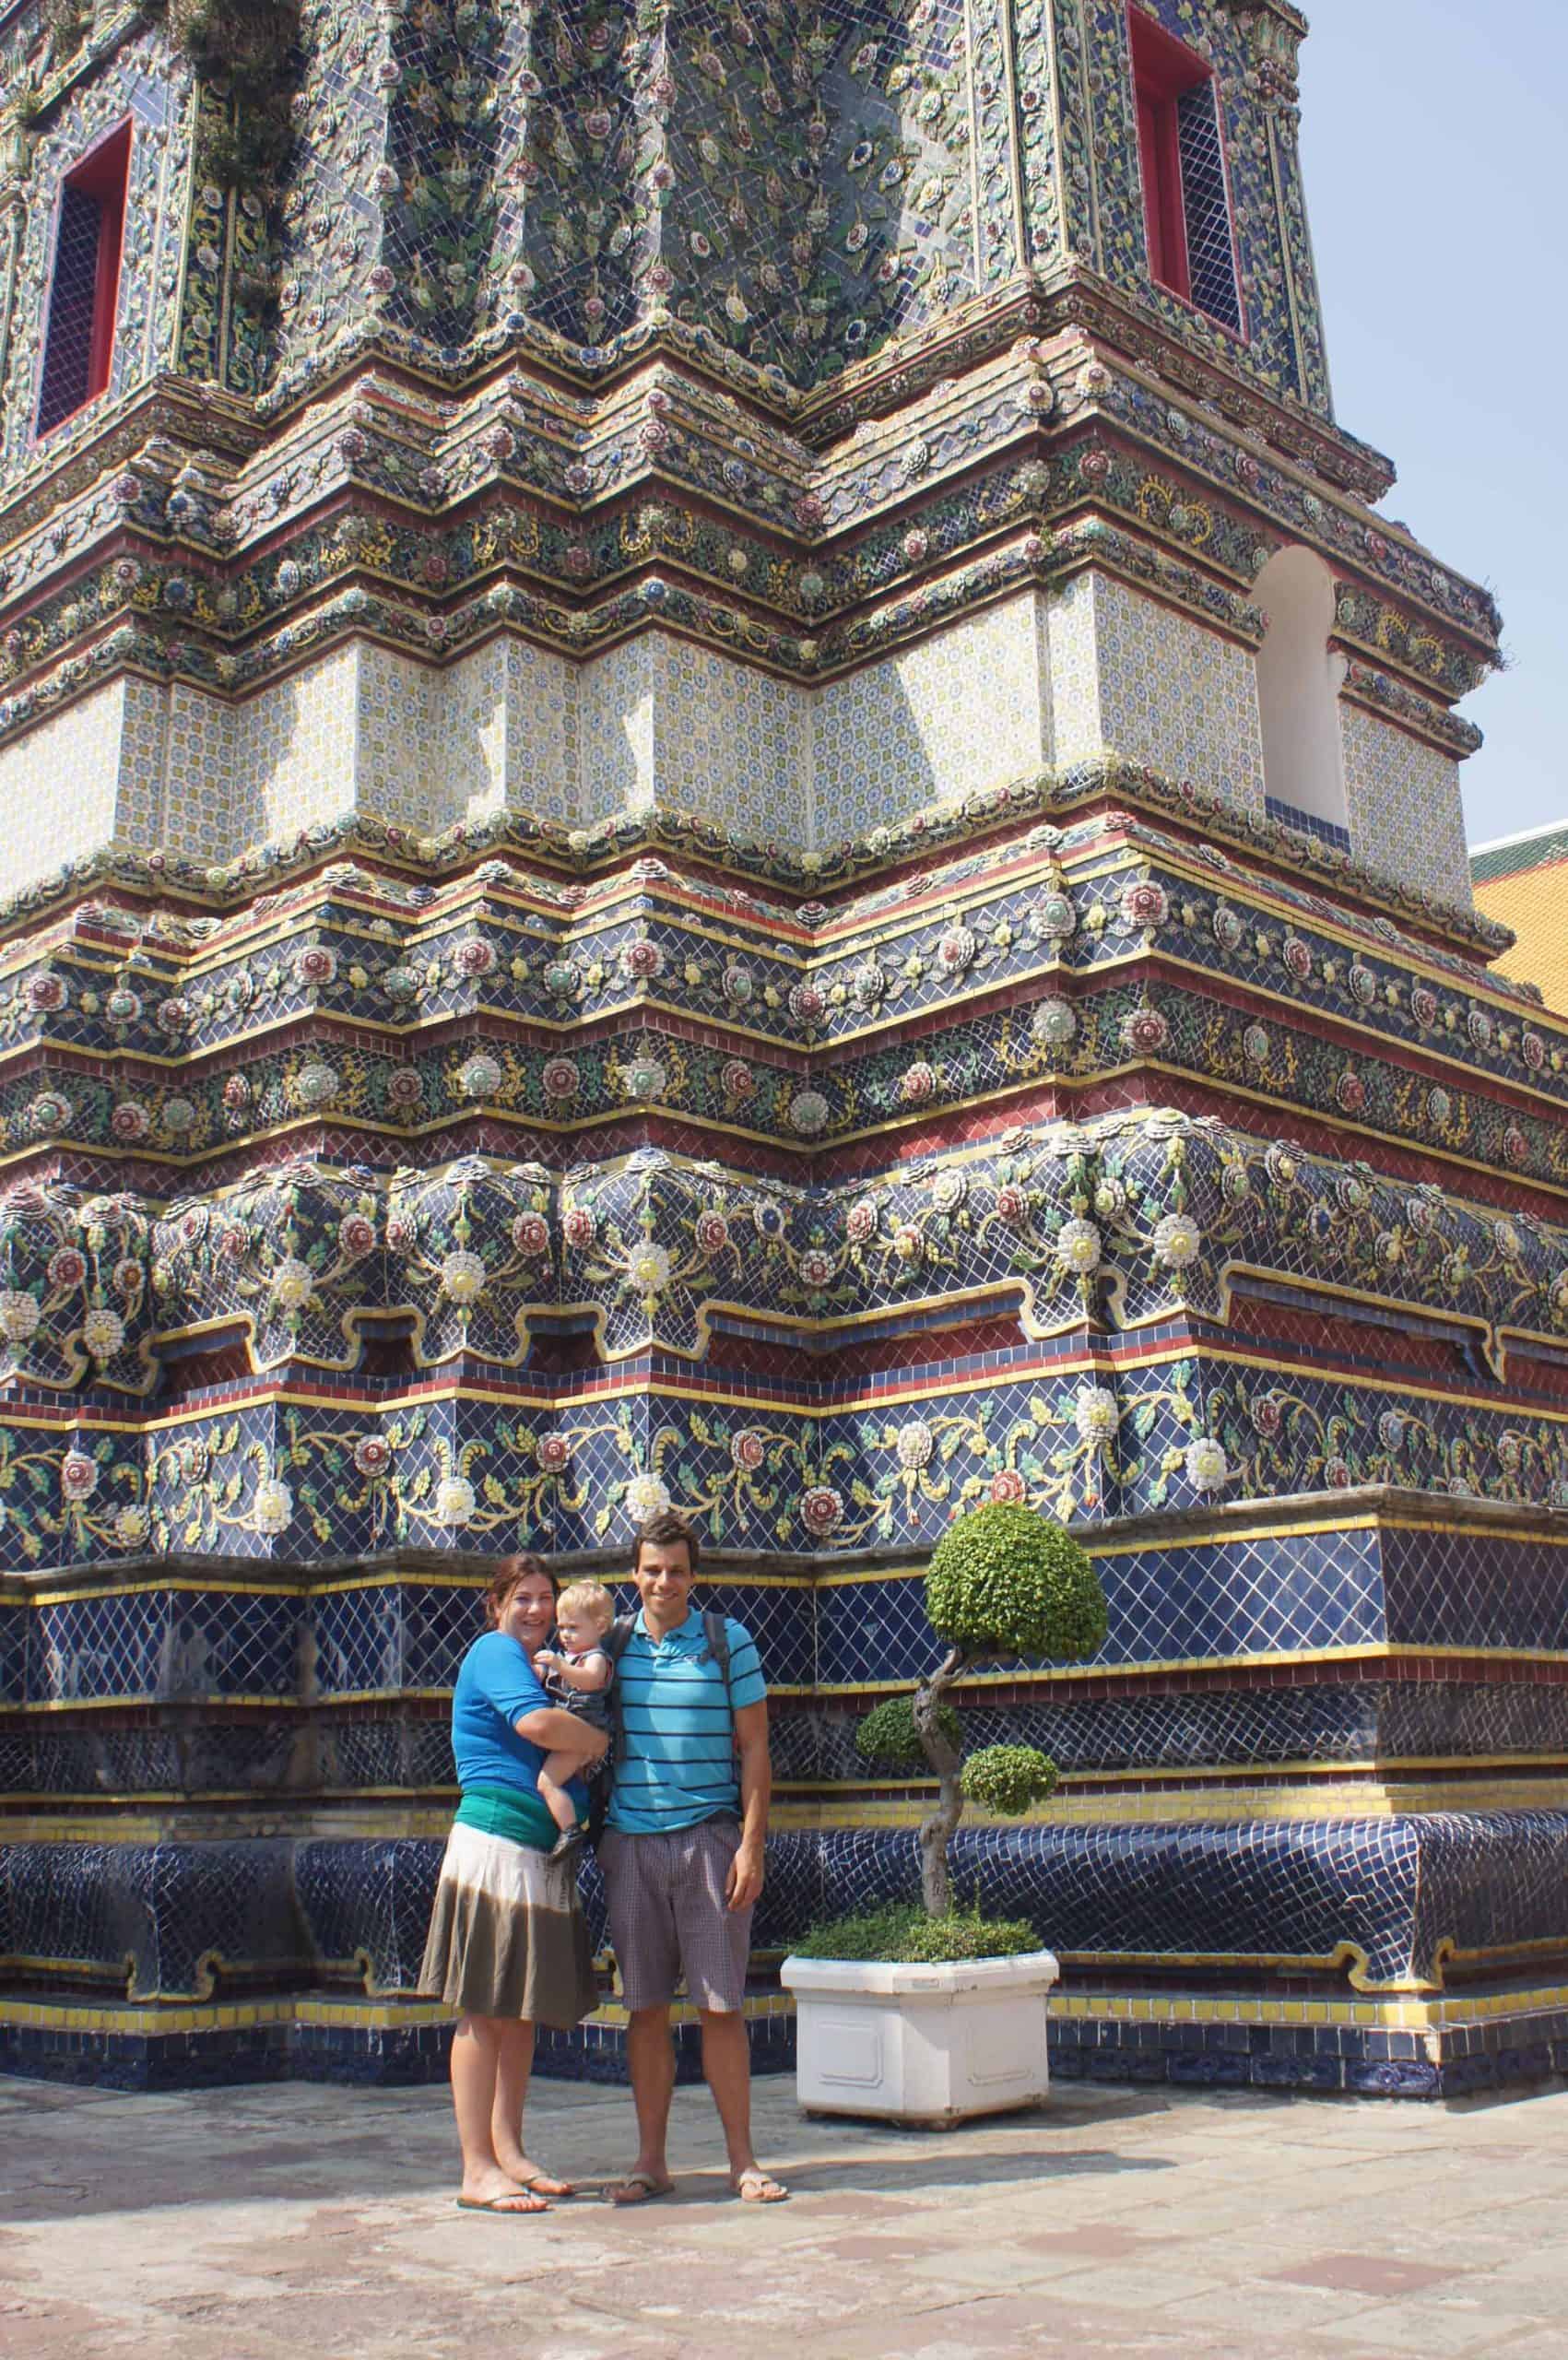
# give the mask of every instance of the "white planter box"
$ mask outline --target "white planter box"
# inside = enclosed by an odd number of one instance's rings
[[[1055,1954],[1045,1951],[1012,1957],[939,1965],[861,1964],[788,1957],[781,1969],[782,1982],[795,1995],[797,2023],[797,2096],[802,2108],[818,2113],[878,2118],[923,2126],[947,2127],[973,2117],[1033,2106],[1047,2093],[1046,2002],[1060,1970]]]

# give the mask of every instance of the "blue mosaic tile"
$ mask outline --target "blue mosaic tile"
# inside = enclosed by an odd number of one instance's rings
[[[26,1692],[26,1669],[32,1612],[25,1603],[18,1602],[0,1604],[0,1704],[18,1705],[23,1702]]]
[[[1303,1535],[1285,1531],[1263,1540],[1179,1545],[1102,1555],[1096,1561],[1108,1602],[1108,1639],[1093,1661],[1109,1666],[1318,1651],[1374,1642],[1384,1636],[1382,1579],[1375,1532]],[[922,1579],[913,1575],[905,1579],[835,1583],[819,1590],[819,1679],[824,1686],[919,1677],[930,1668],[936,1651],[924,1612]]]
[[[1410,1532],[1395,1527],[1384,1536],[1391,1640],[1426,1646],[1525,1649],[1560,1652],[1568,1646],[1568,1579],[1564,1579],[1563,1551],[1542,1541],[1517,1540],[1498,1533],[1434,1528]]]
[[[54,879],[39,796],[23,796],[0,1012],[0,1791],[98,1800],[104,1841],[4,1848],[0,1953],[171,1996],[222,1973],[402,1989],[418,1960],[438,1845],[269,1836],[291,1767],[356,1812],[450,1782],[442,1699],[477,1624],[472,1563],[521,1547],[615,1562],[648,1510],[675,1503],[732,1554],[706,1596],[751,1627],[780,1699],[779,1767],[800,1783],[855,1779],[832,1689],[911,1678],[932,1661],[918,1583],[749,1580],[751,1563],[917,1562],[965,1507],[1023,1501],[1087,1530],[1253,1502],[1255,1539],[1114,1545],[1103,1670],[1415,1646],[1568,1652],[1554,1552],[1543,1543],[1268,1528],[1268,1502],[1373,1483],[1542,1509],[1568,1504],[1568,1424],[1540,1372],[1568,1341],[1568,1233],[1513,1201],[1568,1183],[1568,1075],[1557,1021],[1484,971],[1501,932],[1433,897],[1463,887],[1401,810],[1476,741],[1450,712],[1496,657],[1495,605],[1369,514],[1390,471],[1334,425],[1296,154],[1291,13],[1146,0],[1213,68],[1245,335],[1150,277],[1125,0],[836,0],[744,7],[314,10],[305,48],[259,67],[291,129],[287,159],[230,175],[223,86],[190,76],[178,12],[24,5],[0,22],[0,88],[35,82],[3,458],[21,520],[6,564],[6,762],[87,740],[119,698],[117,812]],[[1559,1940],[1560,1828],[1550,1813],[965,1836],[960,1871],[1063,1941],[1435,1962],[1443,1947]],[[978,1734],[1034,1736],[1091,1771],[1561,1751],[1567,1706],[1515,1679],[1389,1686],[1347,1683],[981,1706]],[[35,449],[34,374],[61,179],[127,110],[135,116],[111,407],[161,371],[255,413],[256,447],[170,449],[89,484],[93,410]],[[1052,734],[1095,744],[1129,684],[1151,744],[1008,787],[940,742],[959,709],[918,686],[966,614],[1020,615],[1083,560],[1148,637],[1125,682],[1106,623],[1090,716],[1051,648]],[[1348,745],[1382,743],[1386,779],[1343,828],[1261,794],[1248,671],[1260,566],[1297,542],[1333,558]],[[1388,2044],[1259,2045],[1223,2024],[1208,2038],[1080,2042],[1089,2070],[1144,2078],[1431,2093],[1450,2066]],[[394,2024],[195,2041],[190,2079],[293,2070],[396,2080],[440,2069],[441,2036]],[[886,1833],[778,1838],[758,1931],[767,1948],[836,1893],[905,1889],[911,1847]],[[819,682],[843,720],[797,837],[754,740],[765,691],[803,713]],[[1079,265],[1157,330],[1150,370],[1058,351]],[[617,667],[670,666],[659,749],[607,785],[595,728],[619,736]],[[227,1837],[118,1847],[120,1797],[239,1795]],[[1225,657],[1251,720],[1178,735],[1163,707]],[[478,666],[532,678],[497,704],[507,782],[476,782]],[[624,2063],[604,2030],[548,2046],[540,2068],[595,2080]],[[1557,2054],[1544,2029],[1473,2051],[1473,2070],[1517,2079]],[[347,743],[307,709],[336,647],[356,679]],[[109,2033],[110,2074],[167,2074],[167,2046]],[[246,1594],[269,1567],[335,1576],[289,1598]],[[325,440],[309,424],[330,371],[348,390]],[[1385,819],[1392,879],[1350,868]],[[1039,638],[992,702],[1042,683]],[[93,1592],[18,1607],[13,1581]],[[712,816],[669,808],[683,766]]]
[[[358,1693],[398,1693],[404,1687],[405,1600],[398,1586],[384,1582],[360,1588],[334,1589],[312,1601],[310,1618],[317,1689],[324,1697]]]
[[[357,1717],[317,1727],[321,1782],[324,1790],[394,1789],[455,1791],[457,1782],[446,1713],[434,1719],[411,1721],[404,1714],[391,1719]]]
[[[1284,826],[1301,831],[1317,840],[1349,853],[1351,849],[1351,838],[1348,828],[1269,796],[1265,799],[1267,816]]]
[[[961,1831],[951,1852],[955,1894],[999,1916],[1030,1918],[1050,1946],[1069,1961],[1292,1960],[1328,1967],[1354,1956],[1372,1986],[1435,1982],[1444,1950],[1486,1953],[1568,1941],[1568,1813],[1522,1811],[1235,1824],[1059,1826]],[[293,1845],[260,1841],[127,1847],[13,1843],[0,1848],[6,1956],[119,1976],[129,1959],[135,1993],[169,1998],[203,1992],[214,1957],[231,1974],[350,1973],[370,1994],[415,1990],[442,1846],[429,1839],[318,1840]],[[775,1835],[754,1938],[760,1950],[783,1948],[819,1917],[919,1893],[918,1858],[912,1830]],[[583,1870],[583,1894],[595,1943],[604,1939],[602,1890],[592,1860]]]
[[[368,1993],[416,1989],[443,1848],[441,1844],[419,1839],[302,1843],[295,1850],[295,1890],[314,1957],[326,1971],[351,1969]]]
[[[38,1608],[29,1639],[28,1701],[33,1703],[113,1699],[159,1701],[292,1696],[297,1690],[299,1609],[295,1600],[229,1591],[173,1587],[124,1594],[112,1591]]]
[[[257,1839],[146,1845],[20,1843],[0,1846],[6,1908],[5,1957],[18,1970],[46,1961],[56,1974],[88,1973],[120,1983],[126,1998],[210,1998],[214,1965],[252,1978],[297,1976],[308,1963],[292,1898],[292,1847],[282,1840]]]
[[[299,1723],[271,1712],[261,1722],[247,1717],[239,1723],[195,1722],[186,1707],[175,1726],[116,1728],[104,1714],[88,1715],[77,1726],[57,1715],[13,1733],[0,1731],[0,1791],[33,1797],[96,1799],[149,1794],[184,1798],[238,1794],[277,1799],[287,1792]]]

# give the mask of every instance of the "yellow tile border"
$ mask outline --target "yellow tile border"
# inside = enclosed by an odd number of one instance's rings
[[[1112,1679],[1128,1685],[1180,1672],[1200,1672],[1223,1675],[1273,1667],[1361,1662],[1375,1665],[1397,1659],[1412,1662],[1558,1663],[1568,1661],[1568,1651],[1512,1649],[1485,1646],[1437,1647],[1368,1639],[1336,1647],[1195,1658],[1140,1659],[1121,1664],[1058,1665],[1044,1670],[969,1671],[964,1675],[963,1688],[1053,1686]],[[810,1693],[820,1702],[907,1693],[915,1683],[913,1676],[896,1681],[836,1683],[823,1681]]]
[[[1502,1810],[1568,1808],[1568,1756],[1491,1758],[1476,1762],[1296,1764],[1270,1764],[1266,1777],[1249,1764],[1067,1773],[1052,1800],[1017,1821],[971,1810],[973,1826],[1148,1825],[1176,1822],[1228,1825],[1253,1821],[1301,1822]],[[246,1833],[259,1831],[255,1796],[239,1792],[225,1795],[11,1796],[0,1802],[0,1840],[105,1846],[145,1844],[232,1831],[236,1811],[247,1811]],[[445,1839],[456,1800],[455,1788],[412,1800],[405,1789],[378,1788],[301,1797],[291,1810],[281,1800],[258,1816],[265,1831],[309,1840]],[[879,1794],[874,1786],[780,1781],[772,1823],[778,1831],[817,1832],[914,1826],[930,1806],[930,1783],[911,1779]]]
[[[378,1704],[428,1702],[450,1709],[453,1692],[450,1685],[443,1688],[399,1688],[348,1690],[303,1699],[298,1693],[276,1694],[208,1693],[180,1696],[179,1705],[299,1714]],[[23,1704],[0,1705],[0,1725],[16,1724],[33,1715],[142,1711],[170,1704],[171,1699],[145,1692],[119,1696],[44,1699]],[[769,1685],[769,1697],[812,1699],[821,1692],[807,1684],[777,1682]]]
[[[1568,2010],[1568,1985],[1554,1983],[1479,1993],[1422,1994],[1389,1990],[1373,1996],[1292,1998],[1258,1993],[1131,1992],[1060,1988],[1050,1997],[1049,2012],[1067,2022],[1308,2026],[1432,2033]],[[152,2037],[295,2025],[312,2029],[423,2030],[454,2022],[454,2011],[418,1998],[397,2002],[318,1995],[293,1995],[223,2003],[65,2002],[0,1996],[0,2027]],[[749,2022],[794,2014],[793,1995],[781,1991],[750,1995],[745,2010]],[[585,2030],[622,2030],[629,2020],[622,2003],[609,1999],[586,2020]],[[671,2012],[678,2024],[697,2021],[696,2006],[682,2000]]]
[[[973,1810],[965,1823],[976,1827],[1157,1826],[1173,1823],[1230,1826],[1267,1821],[1294,1823],[1453,1812],[1568,1807],[1567,1770],[1553,1776],[1477,1783],[1448,1779],[1420,1786],[1377,1780],[1292,1787],[1238,1785],[1229,1789],[1209,1786],[1194,1792],[1159,1788],[1140,1794],[1057,1796],[1020,1819],[1010,1820]],[[929,1796],[911,1795],[855,1804],[784,1801],[772,1813],[774,1828],[796,1832],[915,1827],[929,1809]]]
[[[1069,2020],[1102,2022],[1154,2021],[1282,2025],[1315,2024],[1421,2032],[1436,2031],[1541,2012],[1568,2011],[1568,1987],[1555,1985],[1499,1993],[1313,1999],[1281,1999],[1260,1994],[1212,1995],[1162,1994],[1142,1995],[1067,1990],[1052,1994],[1050,2011]]]
[[[480,1572],[391,1566],[359,1575],[318,1581],[237,1575],[151,1575],[116,1583],[111,1568],[98,1582],[34,1587],[26,1575],[5,1575],[4,1587],[18,1603],[49,1606],[160,1593],[314,1599],[400,1586],[480,1590],[485,1577]],[[1090,1531],[1080,1536],[1088,1554],[1096,1560],[1126,1553],[1173,1553],[1199,1547],[1229,1549],[1288,1538],[1389,1531],[1492,1540],[1512,1538],[1505,1525],[1394,1509],[1358,1508],[1338,1516],[1328,1510],[1309,1518],[1267,1520],[1267,1503],[1257,1503],[1259,1521],[1235,1526],[1209,1525],[1197,1519],[1194,1530],[1130,1539]],[[924,1578],[926,1561],[912,1552],[909,1563],[831,1571],[814,1567],[796,1573],[723,1573],[724,1583],[760,1589],[819,1591]],[[1527,1537],[1531,1547],[1568,1549],[1568,1522],[1528,1503],[1515,1504],[1538,1520]],[[1404,1646],[1401,1654],[1500,1652],[1471,1649],[1431,1650]],[[1505,1651],[1550,1660],[1550,1651]],[[1309,1656],[1272,1656],[1267,1660],[1312,1660]],[[233,1701],[276,1703],[269,1697]]]
[[[168,2036],[292,2024],[309,2028],[346,2028],[373,2031],[427,2029],[454,2023],[457,2012],[439,2003],[413,2000],[399,2003],[299,1995],[230,2003],[178,2002],[161,2006],[131,2001],[110,2005],[0,1997],[0,2027],[143,2036]],[[748,1996],[745,2012],[749,2023],[795,2012],[790,1994],[769,1992]],[[584,2030],[622,2030],[630,2020],[619,2001],[607,2000],[584,2021]],[[671,2011],[676,2024],[698,2023],[700,2012],[693,2002],[679,2000]]]
[[[647,1391],[646,1380],[619,1371],[607,1384],[585,1391],[552,1393],[542,1402],[535,1387],[444,1382],[436,1372],[378,1404],[378,1414],[389,1414],[438,1402],[548,1409],[553,1415],[593,1408]],[[878,1393],[859,1407],[880,1410],[930,1398],[957,1397],[1041,1383],[1043,1375],[1075,1374],[1104,1355],[1087,1351],[1043,1371],[1040,1365],[914,1383]],[[1305,1377],[1322,1374],[1310,1364],[1207,1343],[1189,1342],[1134,1354],[1119,1363],[1134,1370],[1159,1368],[1198,1357],[1212,1364],[1298,1368]],[[293,1384],[261,1376],[244,1407],[289,1406],[331,1411],[345,1408],[340,1396],[307,1380]],[[677,1380],[658,1386],[660,1398],[690,1400],[762,1415],[769,1407],[753,1394]],[[194,1422],[188,1407],[150,1417],[87,1417],[80,1422],[86,1431],[143,1435],[178,1430]],[[1424,1386],[1409,1383],[1401,1388],[1408,1398],[1479,1408],[1496,1408],[1492,1397],[1473,1388]],[[810,1426],[846,1415],[846,1404],[789,1404],[784,1413]],[[18,1430],[53,1432],[61,1425],[58,1416],[18,1407],[10,1421]],[[1335,1382],[1362,1390],[1387,1392],[1387,1377],[1349,1370],[1335,1373]],[[1557,1423],[1568,1422],[1568,1410],[1537,1403],[1531,1413]]]

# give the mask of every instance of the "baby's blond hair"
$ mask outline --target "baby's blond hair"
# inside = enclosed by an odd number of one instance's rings
[[[571,1585],[561,1590],[557,1602],[558,1618],[562,1610],[577,1610],[601,1632],[607,1630],[615,1618],[615,1601],[607,1586],[593,1580],[583,1580]]]

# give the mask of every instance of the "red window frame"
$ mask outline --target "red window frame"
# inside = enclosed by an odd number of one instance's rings
[[[92,200],[99,207],[99,231],[86,392],[72,408],[37,429],[40,438],[57,430],[106,391],[111,378],[118,312],[133,131],[129,118],[100,140],[62,182],[56,214],[40,370],[39,410],[41,414],[46,392],[50,336],[53,325],[54,259],[58,252],[62,210],[67,192]]]
[[[1181,159],[1178,103],[1187,92],[1214,79],[1209,65],[1129,1],[1128,20],[1149,266],[1152,277],[1185,302],[1193,301]]]

